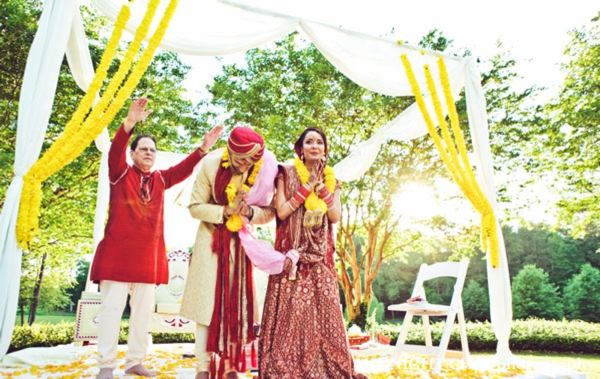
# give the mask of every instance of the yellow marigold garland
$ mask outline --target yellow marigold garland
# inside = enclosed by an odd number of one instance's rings
[[[251,172],[246,181],[249,185],[242,185],[242,189],[247,193],[249,192],[251,187],[255,182],[257,176],[264,161],[262,157],[253,167]],[[238,214],[228,217],[226,224],[227,229],[232,232],[238,232],[243,226],[243,218]],[[227,186],[225,190],[229,206],[233,206],[233,202],[236,196],[238,191],[237,187],[234,183],[230,182]],[[222,155],[222,167],[226,169],[230,167],[229,153],[227,148],[224,148]]]
[[[106,106],[119,86],[130,67],[136,52],[146,35],[160,0],[151,0],[145,15],[127,54],[119,69],[122,75],[113,77],[107,90],[83,123],[82,118],[90,107],[106,74],[108,67],[99,67],[92,83],[74,116],[74,121],[65,127],[65,131],[44,155],[41,159],[36,162],[24,177],[24,181],[16,230],[18,244],[24,248],[32,241],[39,225],[39,209],[41,202],[41,182],[78,156],[85,148],[106,126],[123,106],[135,88],[151,61],[155,51],[163,37],[178,4],[178,0],[171,0],[146,50],[129,76],[125,84],[119,90],[115,98],[106,111]],[[116,47],[130,13],[129,6],[123,5],[115,23],[115,29],[100,64],[109,64],[112,60],[116,51]]]
[[[96,96],[107,74],[110,65],[116,53],[119,41],[127,21],[131,14],[129,6],[122,6],[115,22],[115,27],[108,42],[94,77],[86,93],[80,102],[76,110],[67,124],[63,133],[38,161],[33,165],[25,176],[20,202],[20,207],[17,222],[16,234],[19,245],[25,248],[27,243],[31,241],[36,233],[39,222],[39,208],[41,204],[42,196],[41,182],[57,171],[58,164],[51,162],[51,157],[54,162],[64,161],[66,144],[78,130],[86,114],[91,107]]]
[[[452,126],[460,156],[463,161],[461,165],[452,137],[449,132],[442,108],[429,67],[425,65],[425,74],[429,91],[431,95],[437,117],[445,144],[445,148],[435,128],[435,124],[429,114],[409,60],[406,55],[402,55],[401,59],[406,71],[416,101],[423,116],[429,132],[439,152],[441,157],[454,179],[468,199],[482,216],[481,226],[482,248],[490,251],[490,262],[493,267],[498,267],[499,263],[498,244],[498,239],[495,216],[490,203],[481,190],[476,180],[466,153],[466,149],[458,121],[458,117],[452,95],[445,65],[441,57],[438,61],[438,65],[443,88]]]
[[[323,199],[319,198],[314,192],[311,192],[305,202],[305,207],[307,211],[321,210],[324,215],[328,211],[327,206]],[[324,183],[329,192],[333,194],[335,190],[336,180],[334,170],[330,166],[326,166],[324,170]],[[299,158],[295,158],[294,165],[302,184],[308,183],[310,174],[304,163]]]
[[[226,169],[230,167],[229,155],[228,150],[226,147],[223,151],[222,156],[222,160],[221,158],[222,163],[222,167]]]
[[[134,60],[143,40],[146,36],[153,18],[161,0],[151,0],[148,4],[148,8],[140,25],[136,31],[133,42],[129,46],[124,58],[120,63],[118,71],[111,79],[101,98],[84,121],[82,117],[77,117],[73,125],[67,125],[65,131],[42,157],[32,168],[33,172],[43,181],[78,156],[92,140],[88,142],[89,134],[98,134],[113,119],[116,112],[107,120],[106,109],[118,89],[121,96],[125,95],[125,101],[129,96],[123,88],[119,89],[121,84],[130,70]],[[106,68],[96,73],[94,79],[98,78],[98,82],[93,91],[85,94],[92,101],[106,75],[109,66],[114,57],[119,39],[114,37],[114,47],[111,46],[111,55],[102,58],[106,61]],[[120,29],[119,36],[120,36],[127,20],[118,20],[115,26],[115,30]],[[82,112],[81,116],[91,107],[87,106]],[[76,149],[71,146],[81,144],[80,148]],[[87,132],[93,126],[92,133]],[[72,136],[71,128],[76,134]],[[129,10],[128,6],[123,8]]]

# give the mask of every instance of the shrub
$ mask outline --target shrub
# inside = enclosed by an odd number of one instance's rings
[[[513,321],[510,339],[510,348],[514,351],[528,351],[591,354],[600,354],[600,324],[590,323],[579,321],[553,321],[537,319]],[[31,347],[46,347],[72,343],[74,334],[74,323],[46,324],[39,323],[32,326],[17,326],[14,330],[9,352]],[[471,351],[495,351],[497,342],[492,325],[487,322],[466,322],[469,347]],[[194,333],[153,333],[153,343],[194,343]],[[378,325],[377,330],[391,339],[391,343],[395,344],[401,326],[387,323]],[[416,344],[424,344],[424,337],[422,325],[416,323],[409,331],[407,343]],[[432,324],[432,339],[435,344],[439,344],[444,325],[443,321]],[[452,333],[449,348],[454,349],[460,348],[460,339],[457,326],[455,326]],[[128,329],[128,321],[122,321],[120,330],[119,343],[126,344]]]
[[[512,283],[513,313],[515,319],[524,319],[528,317],[535,317],[547,319],[562,319],[563,315],[562,304],[559,297],[557,288],[549,282],[548,274],[544,270],[533,265],[525,265],[514,278]]]
[[[598,289],[600,285],[600,271],[589,264],[583,265],[579,274],[574,276],[568,283],[564,290],[564,294],[563,299],[564,303],[565,315],[568,319],[574,319],[592,322],[600,322],[600,293]]]
[[[74,323],[63,322],[58,324],[35,323],[31,326],[15,326],[8,351],[9,352],[29,347],[46,347],[72,343],[74,334]]]
[[[512,351],[528,351],[591,354],[600,354],[600,324],[588,323],[581,321],[556,321],[537,319],[513,321],[509,343]],[[491,323],[487,322],[467,322],[466,327],[468,338],[469,349],[473,351],[495,351],[497,342]],[[410,328],[406,342],[410,344],[424,344],[425,342],[422,324],[415,324]],[[392,340],[392,344],[396,343],[400,329],[400,325],[387,324],[378,326],[380,331]],[[445,322],[432,323],[432,339],[434,344],[439,344]],[[449,349],[460,349],[460,338],[457,324],[453,329],[449,345]]]

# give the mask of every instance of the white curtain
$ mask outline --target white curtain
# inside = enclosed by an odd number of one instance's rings
[[[496,190],[493,172],[493,163],[489,140],[489,135],[485,102],[478,68],[473,58],[468,58],[467,63],[467,79],[465,86],[468,116],[474,151],[474,159],[472,163],[476,166],[478,181],[493,208],[497,216],[498,212],[496,201]],[[512,300],[510,280],[506,250],[501,227],[497,219],[499,266],[495,268],[491,267],[488,250],[487,261],[488,287],[489,292],[491,320],[494,332],[498,340],[496,359],[500,362],[510,362],[513,358],[509,346],[509,342],[512,319]]]
[[[17,246],[15,229],[23,183],[23,177],[39,157],[52,106],[58,75],[71,29],[73,17],[78,12],[76,0],[45,0],[37,32],[29,53],[20,95],[15,158],[14,163],[14,177],[8,190],[0,219],[0,290],[0,358],[3,358],[10,344],[15,320],[19,290],[22,250]]]
[[[453,57],[411,46],[399,45],[396,41],[375,37],[322,24],[308,19],[271,10],[254,8],[248,4],[211,0],[181,0],[178,9],[161,45],[165,49],[187,54],[202,55],[223,55],[253,48],[282,37],[297,29],[302,29],[321,52],[339,70],[361,86],[379,93],[396,96],[411,96],[412,92],[399,57],[404,53],[411,61],[421,88],[426,89],[422,74],[422,66],[428,63],[434,76],[438,76],[436,61],[439,56],[444,56],[454,96],[465,86],[471,130],[475,146],[475,162],[480,183],[491,202],[495,205],[495,194],[484,99],[476,66],[472,60]],[[376,133],[370,140],[364,141],[347,157],[335,167],[336,175],[342,180],[353,180],[363,175],[375,159],[382,143],[389,139],[408,140],[427,133],[420,111],[413,105]],[[501,248],[500,269],[488,268],[492,319],[498,341],[498,357],[508,357],[510,353],[508,343],[512,315],[508,271],[503,242]],[[23,132],[39,140],[37,150],[19,171],[15,163],[15,180],[11,186],[5,207],[13,209],[7,220],[12,220],[12,227],[6,222],[7,237],[2,249],[2,257],[19,252],[14,241],[14,220],[22,183],[21,177],[37,158],[48,116],[41,122],[41,128],[24,130],[21,126],[21,118],[28,113],[19,111],[19,139]],[[79,86],[87,86],[91,76],[87,43],[75,35],[69,44],[68,57],[72,70],[81,72]],[[66,47],[60,44],[59,30],[40,28],[37,35],[49,40],[48,53],[61,57]],[[67,11],[46,16],[49,22],[63,25],[63,42],[67,37],[71,22],[80,23],[80,19]],[[106,174],[101,174],[97,211],[96,228],[102,228],[106,209],[108,186],[102,183]],[[110,18],[114,20],[124,0],[92,0],[93,5]],[[137,0],[131,4],[132,17],[126,28],[133,33],[141,20],[148,0]],[[96,143],[102,151],[106,151],[108,138],[106,134]],[[74,0],[61,0],[61,6],[73,6]],[[4,309],[14,317],[16,304]],[[44,101],[51,105],[53,91],[45,96]],[[28,103],[30,107],[44,103],[30,99]],[[8,329],[3,326],[1,338],[5,341]],[[44,75],[45,80],[56,79],[55,75]],[[2,262],[2,270],[9,270],[8,265]],[[14,244],[14,250],[7,249],[7,244]],[[1,221],[4,229],[5,219],[4,212]],[[20,159],[18,150],[15,162]],[[46,7],[53,1],[46,0]],[[162,10],[167,2],[163,0]]]

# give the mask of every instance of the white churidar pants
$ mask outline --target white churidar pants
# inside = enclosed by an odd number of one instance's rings
[[[118,343],[121,319],[126,303],[128,294],[131,295],[130,304],[131,311],[130,315],[125,370],[142,363],[147,353],[149,343],[148,336],[148,328],[155,301],[155,285],[146,283],[130,283],[104,280],[100,282],[101,304],[97,317],[99,322],[97,346],[99,355],[98,362],[98,368],[117,368]]]
[[[206,351],[209,329],[209,327],[205,325],[197,324],[196,329],[195,353],[196,359],[196,372],[209,371],[209,366],[210,362],[211,354]]]
[[[196,372],[209,371],[211,357],[211,353],[206,350],[209,331],[209,327],[205,325],[197,324],[196,331],[195,355],[196,357]],[[226,373],[231,371],[235,371],[235,367],[231,365],[230,359],[227,359],[225,369]],[[230,343],[232,351],[235,351],[237,344]],[[218,358],[217,360],[217,368],[218,366]]]

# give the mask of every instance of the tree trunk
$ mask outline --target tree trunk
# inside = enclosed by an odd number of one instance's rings
[[[30,326],[35,322],[35,318],[38,304],[39,300],[39,296],[43,279],[45,260],[47,256],[47,253],[44,253],[42,257],[41,265],[39,273],[38,280],[34,289],[33,296],[30,307],[29,318],[28,322]]]

